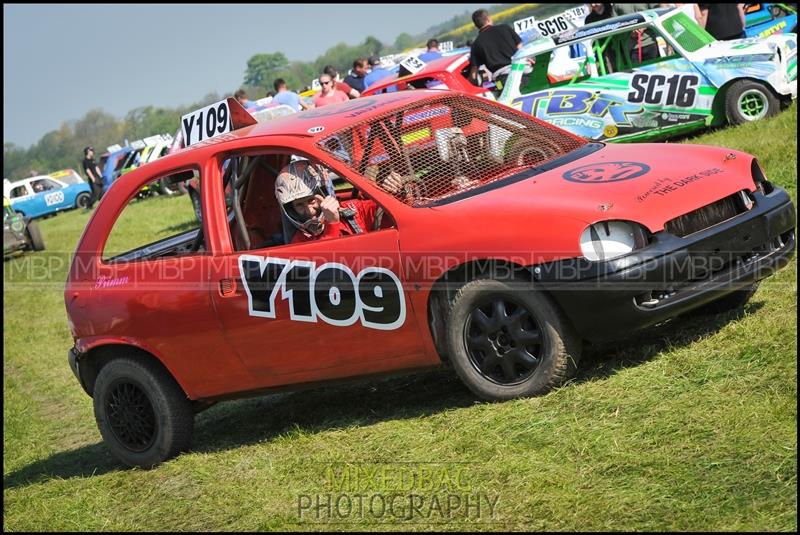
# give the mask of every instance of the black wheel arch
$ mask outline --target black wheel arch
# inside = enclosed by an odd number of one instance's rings
[[[745,80],[757,83],[763,86],[772,93],[773,96],[781,103],[781,107],[785,106],[787,98],[791,104],[791,97],[779,94],[771,85],[764,80],[751,77],[739,77],[728,81],[719,88],[712,103],[712,113],[713,117],[712,126],[719,126],[727,124],[727,118],[725,102],[727,92],[734,83]]]
[[[490,278],[498,280],[514,280],[527,282],[533,285],[534,279],[531,270],[534,266],[525,266],[508,260],[491,258],[464,262],[454,267],[442,274],[432,285],[428,298],[428,327],[437,351],[444,362],[448,357],[446,337],[446,324],[451,302],[460,288],[469,281],[485,278]],[[537,289],[549,298],[552,304],[561,314],[564,320],[573,328],[572,321],[564,312],[555,299],[551,297],[546,289]]]
[[[148,361],[154,363],[166,372],[186,394],[186,391],[177,379],[162,362],[153,354],[139,347],[125,344],[107,344],[94,347],[80,357],[79,372],[81,376],[80,380],[85,387],[89,395],[93,397],[95,382],[102,368],[114,359],[122,356],[143,362]]]

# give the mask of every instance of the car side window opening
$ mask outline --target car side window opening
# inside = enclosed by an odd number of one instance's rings
[[[114,223],[105,244],[102,257],[104,262],[116,263],[201,254],[206,254],[205,238],[190,199],[188,195],[172,196],[142,196],[140,189],[123,209]],[[199,177],[198,170],[185,170],[156,178],[146,184],[148,191],[156,191],[159,184],[175,185]]]
[[[524,95],[547,88],[570,84],[588,79],[592,74],[590,66],[593,61],[596,65],[597,73],[601,77],[614,72],[629,72],[637,67],[680,57],[654,27],[642,28],[642,33],[632,30],[611,35],[592,40],[592,53],[582,58],[574,58],[570,48],[574,46],[565,44],[552,50],[544,52],[534,57],[532,71],[523,75],[520,85],[520,93]],[[682,23],[688,28],[684,32],[686,41],[706,42],[702,35],[698,35],[690,21]],[[679,27],[685,15],[681,14],[667,21],[679,20],[670,27]],[[656,43],[656,48],[646,47],[647,37]],[[706,32],[698,27],[699,31]]]
[[[52,180],[48,179],[40,179],[31,182],[34,192],[40,192],[52,190],[59,189],[63,186]]]
[[[224,159],[222,165],[223,185],[226,189],[226,197],[230,198],[229,227],[235,251],[254,250],[290,244],[298,230],[287,217],[287,213],[281,207],[275,191],[276,180],[282,171],[286,170],[291,162],[307,162],[320,177],[320,187],[315,193],[323,197],[334,195],[340,204],[340,216],[345,224],[348,216],[348,201],[366,201],[369,197],[333,170],[312,158],[290,153],[235,154]],[[380,219],[376,219],[377,228],[356,229],[353,235],[394,226],[394,222],[387,212],[381,208]],[[327,143],[331,151],[336,151],[336,139]]]
[[[657,63],[681,56],[669,47],[667,42],[655,27],[640,28],[641,31],[632,30],[607,37],[609,41],[604,48],[607,53],[609,62],[613,64],[613,72],[629,72],[638,67]],[[648,40],[654,44],[648,45]]]
[[[672,16],[663,20],[662,24],[666,32],[683,48],[688,52],[694,52],[714,42],[715,38],[686,14],[682,12],[678,12]]]
[[[29,193],[25,185],[21,185],[12,189],[10,193],[10,197],[12,198],[16,198],[25,196],[29,194]]]

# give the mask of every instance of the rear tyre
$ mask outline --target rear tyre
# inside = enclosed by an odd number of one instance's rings
[[[33,221],[29,221],[26,228],[26,232],[30,246],[34,251],[41,251],[45,249],[44,241],[37,223]]]
[[[581,351],[581,342],[547,296],[531,288],[529,283],[488,279],[479,279],[467,283],[459,290],[452,301],[447,320],[447,342],[450,359],[458,376],[473,393],[486,400],[497,401],[545,394],[574,376]]]
[[[127,465],[149,468],[175,456],[189,447],[194,423],[194,412],[190,401],[175,380],[162,368],[153,362],[133,357],[120,357],[106,364],[99,373],[94,386],[93,397],[95,415],[98,427],[105,442],[114,456]]]
[[[85,192],[81,192],[76,198],[75,204],[76,208],[87,209],[89,208],[91,204],[92,194]]]
[[[780,108],[780,102],[770,89],[761,83],[750,80],[739,80],[731,85],[725,93],[725,105],[728,122],[735,125],[742,124],[762,119],[776,114]]]

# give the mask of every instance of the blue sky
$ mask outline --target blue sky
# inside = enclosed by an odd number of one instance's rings
[[[95,4],[47,5],[3,4],[4,140],[26,148],[66,121],[80,119],[90,109],[99,108],[120,118],[136,107],[149,105],[171,107],[194,103],[210,92],[233,92],[241,85],[248,58],[257,53],[283,51],[290,60],[311,61],[336,43],[358,44],[370,34],[390,45],[401,32],[416,34],[466,11],[471,12],[491,4],[299,4],[99,5]]]

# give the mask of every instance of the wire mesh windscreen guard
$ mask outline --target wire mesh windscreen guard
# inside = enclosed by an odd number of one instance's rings
[[[422,207],[516,174],[562,156],[586,144],[585,140],[515,110],[474,97],[451,93],[443,96],[434,96],[354,124],[325,137],[318,144],[323,149],[358,173],[374,181],[384,190],[411,206]],[[398,184],[403,184],[399,191],[395,191]]]

